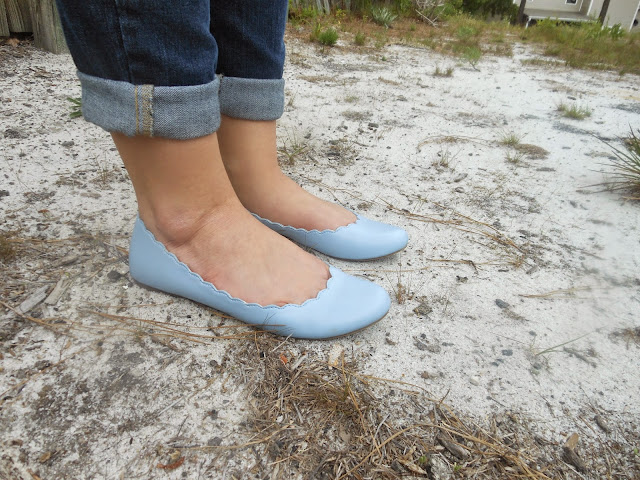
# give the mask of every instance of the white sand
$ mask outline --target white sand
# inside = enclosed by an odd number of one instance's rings
[[[286,72],[288,105],[279,126],[281,145],[290,151],[303,144],[309,148],[286,170],[311,191],[324,198],[338,200],[372,218],[400,225],[408,230],[411,242],[405,252],[373,263],[332,262],[342,269],[366,276],[384,286],[395,298],[386,319],[366,331],[332,342],[289,341],[290,352],[310,351],[334,358],[343,351],[360,359],[364,372],[417,385],[463,414],[482,420],[496,412],[514,411],[523,414],[548,439],[561,442],[567,433],[579,428],[582,435],[600,435],[591,418],[599,411],[613,425],[637,431],[640,417],[639,347],[618,335],[622,329],[640,328],[640,206],[613,193],[586,187],[606,180],[601,170],[612,152],[596,135],[621,148],[619,137],[640,126],[640,84],[638,76],[521,65],[532,53],[516,45],[514,58],[483,58],[477,70],[424,49],[398,46],[363,53],[337,48],[322,53],[313,46],[290,40]],[[170,349],[145,335],[107,333],[113,322],[86,312],[92,310],[194,326],[218,325],[220,319],[209,309],[177,299],[130,284],[123,253],[136,211],[132,190],[106,132],[81,120],[70,120],[68,96],[80,96],[71,58],[26,49],[24,58],[3,57],[0,69],[0,192],[1,231],[56,240],[88,233],[98,239],[75,249],[64,241],[54,257],[29,249],[30,261],[19,268],[54,272],[34,279],[2,300],[15,307],[44,284],[51,290],[66,269],[70,273],[67,290],[55,305],[35,307],[44,318],[59,317],[91,329],[73,329],[74,338],[55,335],[41,327],[14,321],[17,315],[2,309],[3,335],[0,392],[6,392],[0,412],[4,456],[0,460],[0,472],[20,478],[30,468],[45,477],[128,478],[153,470],[161,455],[156,446],[169,444],[198,445],[219,441],[227,445],[247,438],[242,421],[249,411],[242,384],[249,379],[234,377],[232,340],[197,344],[174,340]],[[498,143],[509,132],[548,152],[548,157],[533,159]],[[196,477],[208,460],[205,456],[175,471],[157,472],[158,478]],[[561,118],[556,107],[560,102],[588,107],[593,113],[583,121]],[[435,66],[454,68],[453,77],[433,77]],[[77,263],[60,267],[60,257],[78,255]],[[37,374],[39,362],[61,362]],[[58,452],[50,461],[39,462],[41,454]],[[447,136],[457,137],[456,143],[438,141]],[[421,304],[425,315],[413,312]]]

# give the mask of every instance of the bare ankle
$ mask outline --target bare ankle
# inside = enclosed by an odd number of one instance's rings
[[[157,239],[168,247],[179,247],[188,243],[207,225],[214,223],[221,229],[232,220],[239,204],[238,199],[230,199],[223,203],[212,207],[196,209],[192,208],[186,209],[173,206],[168,206],[157,208],[145,213],[141,212],[141,217],[149,229],[156,235]]]

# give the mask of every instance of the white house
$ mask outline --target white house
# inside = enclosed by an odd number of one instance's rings
[[[553,18],[562,21],[589,21],[599,17],[605,0],[526,0],[524,13],[528,21],[549,18]],[[637,28],[640,17],[640,0],[610,0],[604,23],[607,27],[619,24],[626,30]],[[514,0],[515,4],[519,5],[521,0]]]

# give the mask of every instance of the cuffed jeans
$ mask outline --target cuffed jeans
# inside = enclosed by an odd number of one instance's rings
[[[82,87],[82,110],[85,118],[110,132],[180,139],[196,138],[216,131],[220,124],[220,114],[247,120],[275,120],[281,116],[284,108],[284,81],[282,77],[285,51],[284,36],[288,0],[186,0],[182,1],[156,0],[56,0],[66,39],[77,68]]]

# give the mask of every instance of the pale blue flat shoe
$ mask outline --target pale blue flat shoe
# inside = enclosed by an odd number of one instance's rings
[[[299,244],[335,258],[347,260],[371,260],[387,256],[402,250],[408,245],[408,235],[406,231],[398,227],[368,219],[356,214],[356,222],[338,228],[334,230],[307,230],[283,225],[261,217],[257,214],[253,214],[256,218],[269,228]]]
[[[141,284],[204,304],[256,327],[284,336],[311,339],[323,339],[337,337],[360,330],[378,321],[385,316],[390,307],[390,298],[385,290],[368,280],[348,275],[334,267],[330,267],[330,278],[325,289],[321,290],[316,297],[301,304],[289,304],[281,307],[273,305],[262,306],[235,298],[205,281],[165,248],[146,228],[141,219],[137,218],[131,240],[129,255],[130,275]]]

